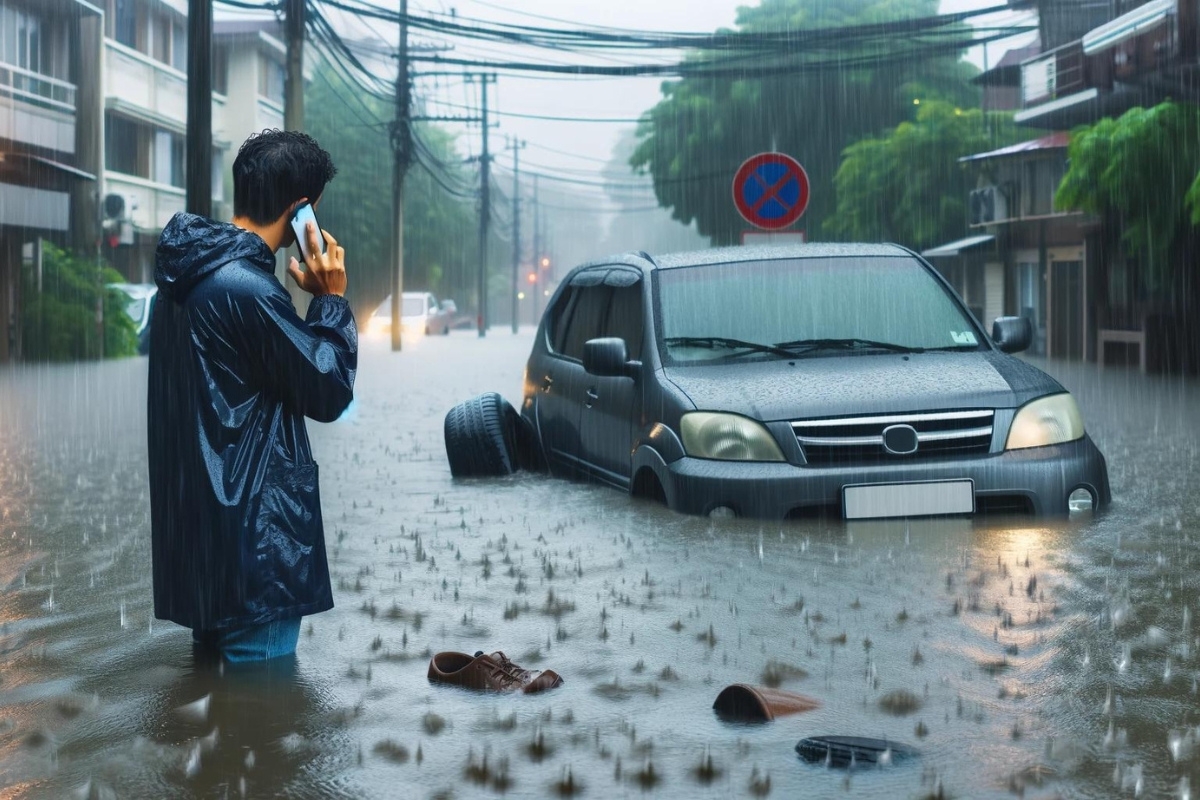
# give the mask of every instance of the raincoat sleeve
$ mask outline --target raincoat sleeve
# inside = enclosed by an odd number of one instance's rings
[[[255,308],[258,326],[263,337],[260,350],[263,360],[260,369],[267,388],[291,410],[320,422],[332,422],[342,414],[352,401],[357,362],[357,330],[349,303],[342,297],[330,295],[313,297],[304,321],[297,315],[288,296],[281,291],[257,296]]]

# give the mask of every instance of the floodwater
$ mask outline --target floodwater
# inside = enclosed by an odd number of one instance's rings
[[[297,658],[265,668],[232,669],[194,662],[187,630],[152,620],[144,429],[145,360],[0,372],[0,796],[13,797],[597,797],[1171,797],[1200,792],[1200,640],[1197,627],[1200,550],[1200,384],[1084,365],[1045,365],[1079,396],[1090,432],[1108,457],[1115,507],[1097,520],[1048,524],[1026,520],[784,525],[685,518],[610,490],[527,475],[499,481],[452,482],[442,447],[442,416],[453,403],[486,389],[516,397],[530,337],[496,330],[482,342],[469,332],[417,341],[397,357],[381,342],[365,342],[356,406],[336,425],[314,426],[337,607],[305,621]],[[443,650],[502,650],[523,666],[555,669],[567,680],[562,689],[532,697],[480,696],[426,682],[428,655]],[[918,760],[848,773],[799,762],[793,750],[799,738],[819,734],[884,736],[919,748]],[[733,682],[774,682],[821,700],[820,710],[755,727],[721,722],[710,709],[719,688]]]

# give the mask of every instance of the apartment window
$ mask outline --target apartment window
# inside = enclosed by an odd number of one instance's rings
[[[149,178],[149,163],[148,154],[144,145],[143,126],[126,118],[109,114],[105,120],[105,167],[111,171],[145,178]]]
[[[215,93],[224,95],[228,94],[228,56],[229,52],[228,45],[214,43],[212,50],[212,88]]]
[[[187,72],[187,59],[188,55],[187,40],[187,30],[184,24],[177,20],[172,26],[172,50],[171,63],[174,68],[182,72]]]
[[[0,61],[41,74],[50,74],[51,59],[44,39],[47,33],[46,26],[41,19],[29,12],[6,5],[0,5]]]
[[[212,173],[211,177],[212,185],[212,199],[217,202],[223,202],[225,198],[225,180],[224,157],[223,151],[217,148],[213,148],[212,155]]]
[[[284,102],[284,87],[285,73],[282,65],[260,53],[259,58],[259,95],[272,101],[279,103]]]
[[[164,15],[155,15],[151,20],[150,26],[151,32],[149,53],[154,59],[163,63],[171,63],[172,29],[171,20]]]
[[[186,188],[186,149],[184,137],[171,132],[159,130],[154,132],[154,180],[159,183],[170,185],[179,188]]]
[[[136,0],[108,0],[107,8],[108,14],[109,35],[119,43],[131,48],[137,48],[137,20],[135,4]]]

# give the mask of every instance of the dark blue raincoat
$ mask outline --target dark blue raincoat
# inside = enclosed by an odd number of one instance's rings
[[[274,276],[275,257],[259,235],[194,215],[178,213],[164,230],[158,247],[155,279],[160,293],[152,324],[149,359],[148,429],[155,616],[192,628],[215,630],[328,611],[333,605],[322,524],[317,465],[312,458],[304,417],[328,423],[338,418],[351,402],[357,361],[357,332],[348,301],[336,296],[314,297],[304,321],[296,314],[289,295]]]

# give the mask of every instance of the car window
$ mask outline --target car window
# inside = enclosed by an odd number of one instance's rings
[[[552,307],[548,312],[548,344],[551,352],[561,353],[565,342],[566,332],[578,290],[573,286],[567,286],[561,293]]]
[[[948,291],[917,259],[909,257],[875,256],[794,259],[705,265],[659,271],[656,290],[661,331],[664,342],[679,337],[716,337],[770,344],[812,339],[870,339],[909,347],[979,349],[984,343],[981,333]],[[667,345],[665,354],[671,362],[699,362],[729,358],[729,351],[680,343]]]
[[[425,312],[425,303],[420,297],[406,297],[402,299],[402,316],[422,316]]]
[[[579,295],[569,321],[561,351],[563,355],[582,360],[584,345],[587,341],[601,337],[610,299],[613,291],[611,287],[601,285],[583,287],[576,289]]]
[[[644,323],[642,288],[641,282],[613,289],[604,327],[601,335],[607,337],[622,338],[626,342],[629,360],[641,360]]]

